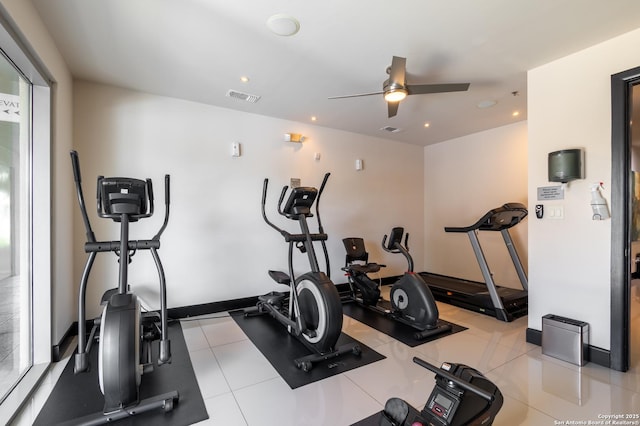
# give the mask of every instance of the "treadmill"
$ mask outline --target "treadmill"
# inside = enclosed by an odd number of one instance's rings
[[[483,276],[485,283],[472,281],[426,272],[419,273],[428,285],[434,297],[440,301],[466,309],[493,316],[502,321],[509,322],[519,317],[527,315],[528,307],[528,280],[508,230],[522,221],[528,214],[526,207],[520,203],[508,203],[489,211],[473,225],[465,227],[445,227],[445,232],[467,233]],[[482,249],[477,235],[477,231],[500,231],[504,240],[522,286],[523,290],[497,286],[494,281]]]

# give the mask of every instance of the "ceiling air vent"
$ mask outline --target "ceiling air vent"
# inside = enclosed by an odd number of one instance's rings
[[[384,126],[386,127],[383,127],[379,130],[390,132],[390,133],[394,133],[401,132],[402,130],[402,129],[389,126]]]
[[[255,103],[259,101],[261,97],[257,95],[253,95],[233,90],[229,90],[226,95],[228,97],[234,98],[234,99],[246,101],[251,103]]]

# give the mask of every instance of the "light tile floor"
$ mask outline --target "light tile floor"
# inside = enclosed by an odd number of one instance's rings
[[[633,365],[629,372],[621,373],[590,363],[580,367],[543,355],[540,347],[525,342],[526,318],[521,318],[511,323],[502,323],[492,318],[439,303],[441,318],[468,327],[466,331],[412,348],[406,346],[348,317],[344,317],[344,331],[387,357],[383,360],[292,391],[230,317],[224,317],[183,321],[182,325],[193,364],[210,418],[197,425],[279,425],[349,425],[380,410],[388,398],[398,396],[421,409],[434,385],[434,375],[411,361],[416,355],[436,365],[446,361],[465,363],[478,369],[497,384],[504,396],[504,404],[495,421],[495,426],[580,424],[601,420],[602,416],[615,414],[632,416],[640,413],[640,326],[634,326]],[[15,424],[30,425],[47,398],[64,365],[63,361],[53,368]],[[635,324],[640,323],[640,297],[634,305],[632,316]],[[632,424],[640,424],[637,417]]]

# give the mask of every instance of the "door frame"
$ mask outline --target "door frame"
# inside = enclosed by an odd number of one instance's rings
[[[630,361],[630,311],[631,225],[632,214],[630,184],[631,156],[631,128],[630,123],[632,108],[632,87],[636,84],[640,84],[640,66],[611,76],[611,159],[612,163],[611,208],[611,293],[610,368],[620,371],[628,371]]]

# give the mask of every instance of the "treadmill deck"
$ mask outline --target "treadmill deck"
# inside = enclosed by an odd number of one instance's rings
[[[487,288],[485,283],[425,272],[420,272],[421,276],[428,285],[435,299],[439,301],[473,311],[496,317],[496,313]],[[528,307],[528,292],[524,290],[520,290],[501,286],[496,286],[497,293],[501,299],[508,316],[510,320],[527,315]]]

